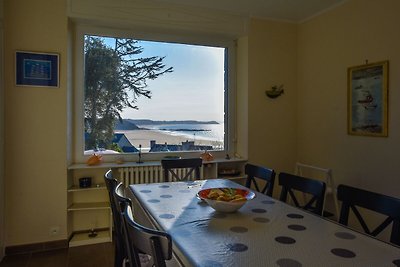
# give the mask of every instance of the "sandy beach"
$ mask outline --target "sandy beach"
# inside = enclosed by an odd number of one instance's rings
[[[175,135],[171,135],[160,131],[154,130],[133,130],[125,131],[121,130],[115,132],[120,133],[124,133],[130,142],[137,148],[142,144],[142,148],[150,148],[150,140],[156,140],[156,143],[161,144],[167,143],[168,144],[180,144],[186,141],[193,141],[193,138],[189,138],[184,136]],[[215,141],[205,140],[200,139],[196,138],[195,145],[211,145],[215,144]]]

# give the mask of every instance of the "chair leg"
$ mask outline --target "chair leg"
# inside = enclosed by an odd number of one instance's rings
[[[120,248],[117,244],[118,243],[117,241],[115,248],[115,252],[114,265],[116,267],[121,267],[125,266],[124,263],[125,260],[124,255],[122,252],[122,248]]]
[[[134,267],[136,266],[132,266],[130,263],[128,258],[124,258],[123,261],[122,266],[125,267]]]

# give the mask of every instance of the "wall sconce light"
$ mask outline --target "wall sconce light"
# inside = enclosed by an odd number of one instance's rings
[[[279,86],[276,85],[272,86],[270,90],[266,90],[265,93],[269,98],[276,98],[283,94],[284,93],[283,84]]]

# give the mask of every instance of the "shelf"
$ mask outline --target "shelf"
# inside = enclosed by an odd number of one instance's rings
[[[93,210],[110,209],[110,204],[107,202],[89,202],[85,203],[74,203],[67,208],[67,211],[76,211],[89,210]]]
[[[225,175],[225,176],[222,175],[217,177],[223,179],[236,180],[241,179],[245,179],[248,177],[244,175],[234,176],[229,176]]]
[[[231,158],[229,159],[222,158],[218,159],[214,159],[213,161],[203,161],[203,164],[216,163],[243,163],[247,162],[247,159],[241,158]]]
[[[79,163],[68,166],[69,171],[70,170],[85,169],[98,169],[119,168],[131,167],[150,166],[159,166],[161,165],[161,161],[146,161],[142,163],[130,162],[125,162],[121,164],[119,164],[115,162],[103,162],[97,165],[90,166],[84,163]],[[210,161],[203,161],[203,164],[228,163],[238,163],[242,162],[243,163],[247,161],[247,159],[237,158],[232,158],[230,159],[217,159]]]
[[[68,192],[74,192],[83,191],[98,190],[102,190],[107,189],[104,183],[103,183],[96,185],[92,185],[91,187],[85,188],[81,188],[78,186],[74,185],[70,187],[67,191]]]
[[[88,236],[89,230],[88,232],[78,233],[73,233],[73,235],[70,241],[69,242],[69,247],[74,247],[78,246],[94,244],[99,243],[110,242],[112,241],[109,230],[100,230],[102,231],[97,231],[98,236],[94,237],[90,237]]]

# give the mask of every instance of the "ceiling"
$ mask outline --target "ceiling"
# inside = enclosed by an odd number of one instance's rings
[[[326,10],[334,7],[346,1],[347,0],[159,0],[157,1],[202,8],[207,8],[226,12],[230,14],[251,17],[298,22],[306,20]]]

